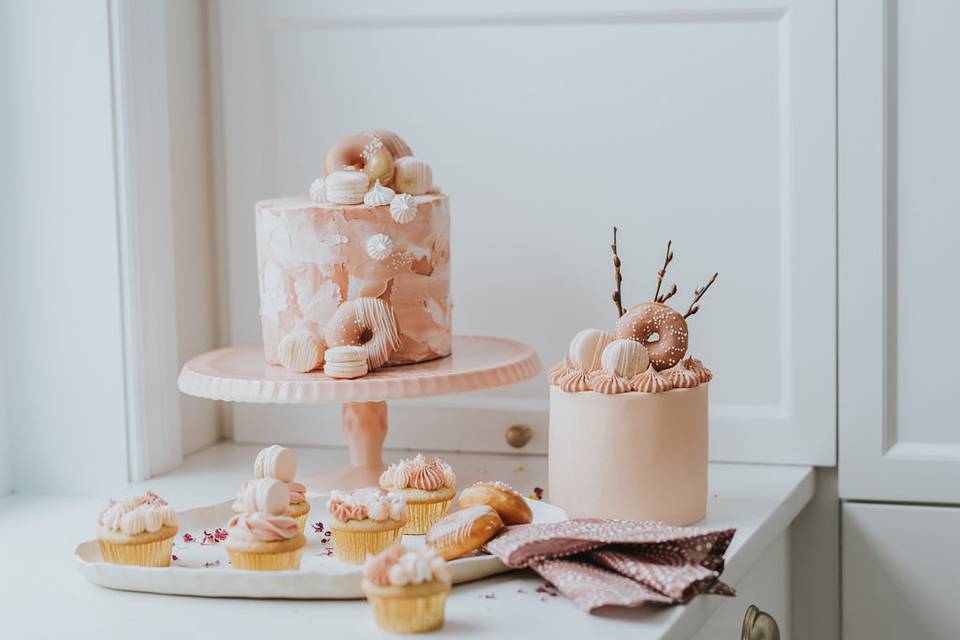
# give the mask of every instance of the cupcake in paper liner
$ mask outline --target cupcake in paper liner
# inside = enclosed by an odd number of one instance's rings
[[[407,522],[407,509],[403,497],[398,493],[384,491],[374,487],[349,491],[332,491],[327,507],[331,515],[330,529],[333,534],[336,557],[343,562],[361,565],[369,555],[375,555],[399,541],[402,529]]]
[[[307,541],[294,519],[287,515],[288,491],[286,483],[272,478],[265,479],[243,485],[248,493],[252,493],[258,510],[248,513],[241,513],[233,517],[228,528],[226,546],[231,566],[235,569],[246,569],[254,571],[283,571],[299,569],[301,556]]]
[[[161,498],[149,490],[144,496],[130,498],[123,501],[111,501],[99,517],[98,542],[103,558],[106,562],[149,567],[170,567],[173,541],[178,530],[176,512]]]
[[[445,602],[451,587],[451,578],[446,562],[430,548],[408,549],[396,544],[376,556],[369,557],[364,565],[362,588],[372,607],[376,623],[383,630],[394,633],[417,633],[435,630],[443,626]]]
[[[405,499],[408,511],[408,522],[401,533],[417,535],[423,534],[434,524],[445,516],[456,493],[456,477],[450,465],[438,458],[427,461],[421,453],[412,459],[402,460],[390,466],[384,471],[379,480],[380,487],[385,490],[399,492]]]

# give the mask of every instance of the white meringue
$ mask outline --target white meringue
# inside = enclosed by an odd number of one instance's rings
[[[380,206],[390,204],[395,195],[395,191],[389,187],[383,186],[378,179],[374,186],[364,197],[363,203],[368,206]]]
[[[390,213],[395,222],[399,224],[406,224],[412,221],[417,216],[417,205],[415,199],[410,195],[406,193],[396,194],[390,203]]]
[[[383,260],[390,256],[393,252],[394,244],[391,238],[385,234],[377,234],[369,238],[366,246],[367,254],[375,260]]]
[[[324,180],[322,177],[316,179],[311,185],[309,191],[310,199],[318,203],[322,203],[325,202]]]

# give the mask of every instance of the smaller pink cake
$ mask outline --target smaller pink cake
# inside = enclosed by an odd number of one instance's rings
[[[660,521],[672,525],[690,525],[702,519],[706,513],[708,446],[708,386],[713,374],[697,358],[686,356],[688,341],[687,319],[699,310],[697,304],[717,276],[695,291],[693,301],[684,315],[664,303],[678,291],[676,285],[661,294],[662,281],[673,255],[669,245],[663,267],[659,272],[654,299],[623,309],[620,298],[620,263],[616,253],[616,228],[613,246],[617,288],[613,295],[619,318],[612,332],[590,328],[576,334],[563,360],[550,370],[549,487],[551,501],[565,509],[572,518],[599,518]]]

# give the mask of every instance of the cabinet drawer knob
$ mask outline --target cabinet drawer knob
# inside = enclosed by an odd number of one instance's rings
[[[743,620],[741,632],[741,640],[780,640],[779,628],[774,618],[754,605],[750,605],[747,609]]]
[[[522,448],[531,440],[533,433],[531,427],[524,425],[512,425],[505,431],[505,438],[508,444],[514,448]]]

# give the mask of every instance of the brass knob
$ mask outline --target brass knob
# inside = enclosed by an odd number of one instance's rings
[[[743,620],[741,634],[741,640],[780,640],[779,628],[774,618],[754,605],[750,605],[747,609]]]
[[[514,448],[522,448],[532,439],[533,433],[532,429],[528,426],[524,425],[512,425],[505,431],[505,438],[508,444]]]

